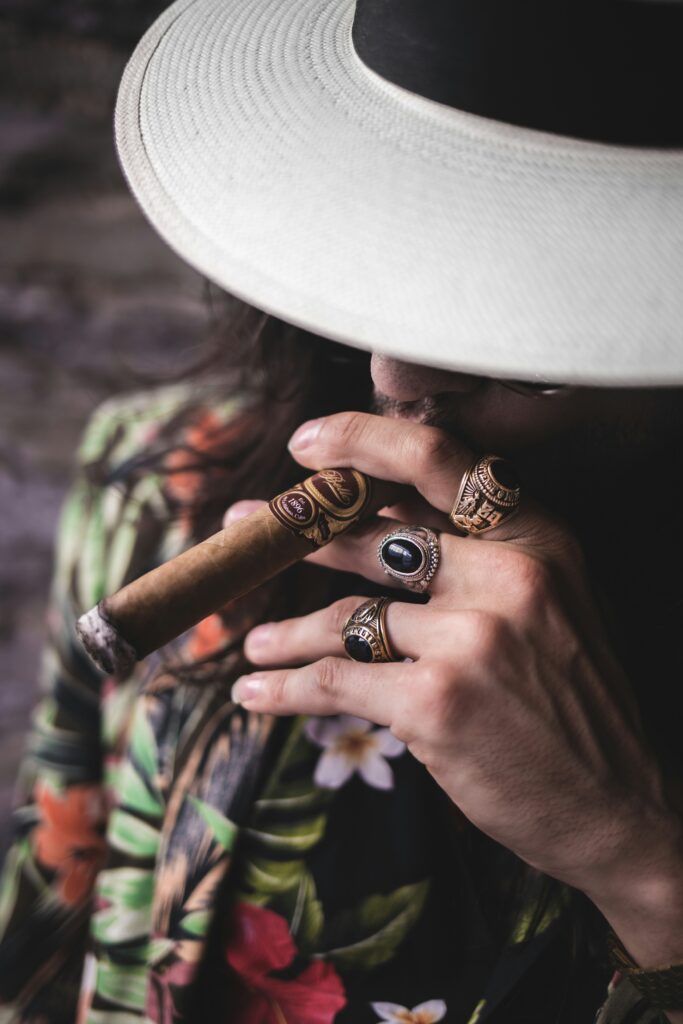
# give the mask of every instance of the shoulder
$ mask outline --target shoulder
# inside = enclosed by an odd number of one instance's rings
[[[212,389],[182,383],[161,387],[131,392],[109,398],[96,407],[85,426],[77,455],[79,467],[100,467],[121,476],[134,469],[136,457],[145,456],[147,462],[151,462],[155,454],[161,456],[172,442],[182,443],[187,440],[187,434],[199,422],[208,420],[222,424],[233,422],[245,408],[249,400],[244,394],[219,395]]]
[[[235,428],[250,400],[240,393],[222,397],[215,389],[201,389],[195,384],[181,384],[126,393],[106,400],[95,409],[84,428],[76,455],[76,474],[62,510],[57,547],[57,580],[70,593],[75,606],[86,611],[105,596],[180,551],[192,541],[179,510],[185,492],[192,489],[200,473],[186,470],[185,463],[192,452],[201,451],[205,439]]]

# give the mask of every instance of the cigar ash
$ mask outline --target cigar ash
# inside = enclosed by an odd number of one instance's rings
[[[77,619],[76,631],[90,657],[101,670],[121,680],[130,675],[138,659],[136,652],[130,643],[126,641],[106,615],[104,601]]]

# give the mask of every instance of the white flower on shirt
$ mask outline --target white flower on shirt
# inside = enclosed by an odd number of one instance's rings
[[[442,1000],[430,1000],[416,1006],[411,1010],[397,1004],[382,1002],[371,1002],[372,1009],[379,1014],[381,1022],[391,1022],[391,1024],[433,1024],[443,1018],[447,1009],[446,1003]]]
[[[357,770],[364,781],[375,788],[386,790],[393,788],[394,782],[393,771],[385,758],[396,757],[404,752],[406,744],[394,737],[388,728],[373,729],[371,723],[351,715],[341,715],[333,718],[321,717],[310,717],[304,728],[308,740],[325,749],[315,768],[314,781],[321,788],[337,789],[344,785]]]

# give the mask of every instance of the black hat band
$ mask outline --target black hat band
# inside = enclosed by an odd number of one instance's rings
[[[353,43],[360,59],[380,76],[417,94],[470,113],[529,128],[600,142],[642,146],[675,147],[683,145],[683,3],[663,0],[546,0],[521,3],[511,0],[358,0],[353,24]]]

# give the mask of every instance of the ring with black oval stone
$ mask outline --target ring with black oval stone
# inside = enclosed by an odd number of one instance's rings
[[[342,631],[342,642],[347,654],[352,660],[365,663],[380,662],[390,662],[395,660],[386,632],[386,610],[391,601],[387,596],[368,599],[358,606],[345,622]]]
[[[430,528],[418,525],[413,525],[396,530],[382,538],[378,547],[378,559],[386,574],[396,579],[415,592],[424,593],[428,588],[440,563],[440,542],[438,533]]]

